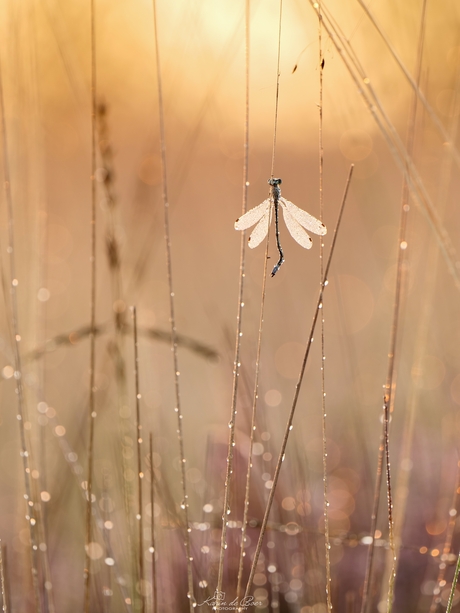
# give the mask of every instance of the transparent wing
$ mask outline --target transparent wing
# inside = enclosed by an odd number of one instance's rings
[[[281,197],[280,201],[285,208],[290,214],[301,226],[307,230],[319,235],[324,235],[328,232],[326,226],[320,221],[295,205],[291,202]]]
[[[259,205],[253,208],[246,212],[246,213],[236,220],[235,225],[235,230],[245,230],[252,226],[260,220],[265,213],[270,207],[270,199],[267,199]]]
[[[298,222],[294,218],[286,207],[283,207],[283,214],[285,223],[291,235],[297,243],[298,242],[303,248],[310,249],[312,245],[312,240],[310,237]]]
[[[252,232],[249,238],[248,242],[249,248],[254,248],[258,246],[263,240],[267,236],[269,228],[270,222],[270,208],[268,208]]]

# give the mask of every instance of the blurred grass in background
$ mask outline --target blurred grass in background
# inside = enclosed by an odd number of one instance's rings
[[[148,433],[153,433],[156,500],[154,507],[160,611],[187,611],[187,582],[181,532],[181,497],[163,231],[155,59],[151,2],[96,2],[98,103],[105,105],[104,124],[98,123],[96,409],[94,477],[95,508],[91,611],[141,610],[140,592],[151,602],[151,577]],[[42,611],[75,611],[83,608],[84,527],[89,385],[91,139],[89,2],[28,1],[0,6],[0,52],[15,228],[20,340],[34,500],[41,503],[43,521],[37,554]],[[172,252],[196,602],[201,603],[214,593],[219,549],[237,301],[240,235],[232,227],[241,210],[244,110],[244,3],[207,1],[158,3],[165,109]],[[325,299],[329,487],[333,605],[338,612],[359,612],[366,558],[394,292],[402,175],[330,38],[324,33],[324,192],[328,250],[349,164],[355,162],[355,172]],[[439,610],[446,606],[459,544],[456,519],[460,391],[459,296],[426,219],[415,204],[410,210],[407,275],[397,357],[397,384],[391,428],[392,465],[401,543],[394,611],[429,611],[434,597],[440,597]],[[314,343],[254,588],[257,610],[325,613],[322,502],[320,343]],[[282,227],[286,263],[267,288],[247,562],[255,544],[310,325],[319,284],[318,239],[309,253],[301,249]],[[283,180],[283,196],[318,217],[318,20],[308,2],[284,4],[276,172]],[[11,611],[36,611],[31,580],[31,550],[24,503],[24,481],[18,431],[12,334],[6,203],[2,197],[0,235],[3,294],[0,321],[0,537],[7,550]],[[278,3],[271,0],[251,4],[251,48],[249,208],[266,199],[271,157],[276,69]],[[228,603],[234,598],[264,257],[262,247],[247,254],[232,510],[224,582]],[[428,2],[420,88],[453,142],[457,144],[460,8],[455,1]],[[352,46],[401,140],[405,141],[413,90],[358,2],[333,0],[326,5]],[[459,168],[421,103],[415,121],[414,163],[455,247],[460,241]],[[422,2],[375,2],[370,8],[410,74],[414,76]],[[132,333],[129,305],[138,306],[141,410],[143,428],[145,584],[138,586],[136,526],[137,475]],[[384,572],[387,531],[385,499],[382,495],[370,610],[386,611]],[[415,416],[410,457],[405,456],[409,415]],[[107,236],[116,241],[117,267],[107,259]],[[440,564],[446,578],[437,583]]]

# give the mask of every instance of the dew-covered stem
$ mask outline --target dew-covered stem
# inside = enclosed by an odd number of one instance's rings
[[[390,40],[383,30],[370,9],[363,0],[357,0],[379,35],[382,39],[391,55],[398,65],[414,92],[414,94],[422,105],[430,118],[444,144],[448,147],[450,153],[458,168],[460,168],[460,153],[453,140],[435,111],[428,101],[424,93],[420,88],[420,82],[416,79],[414,79],[404,64]]]
[[[321,384],[322,432],[322,457],[323,479],[323,507],[325,543],[326,595],[326,603],[328,612],[332,611],[331,588],[330,537],[329,529],[327,459],[326,412],[325,358],[325,333],[324,300],[321,305]],[[320,220],[323,221],[324,215],[323,180],[324,160],[323,137],[323,77],[324,61],[322,45],[322,21],[321,0],[319,0],[318,11],[319,28],[318,29],[319,55],[318,60],[319,86],[319,186]],[[322,288],[324,273],[324,246],[323,237],[320,237],[320,288]]]
[[[249,114],[250,102],[249,98],[250,86],[250,0],[246,0],[245,7],[245,103],[244,136],[242,215],[247,211],[249,179]],[[239,378],[240,372],[240,354],[242,331],[242,321],[245,271],[246,235],[244,231],[241,236],[240,249],[240,259],[236,334],[233,373],[231,415],[236,417],[236,410]],[[225,552],[226,531],[227,527],[226,522],[225,511],[223,517],[218,579],[221,586],[223,575],[223,559]],[[241,546],[237,583],[237,598],[239,598],[243,566],[243,534]],[[233,418],[230,430],[234,432],[235,423]],[[243,532],[245,529],[245,521],[243,517]],[[246,508],[246,496],[245,498],[245,510]]]
[[[90,586],[91,568],[90,545],[92,538],[93,469],[94,455],[94,436],[96,412],[95,407],[95,379],[96,341],[96,215],[96,157],[97,105],[96,42],[95,19],[95,0],[91,0],[90,6],[91,32],[91,217],[90,228],[91,241],[90,274],[91,278],[90,311],[90,352],[89,375],[89,431],[88,452],[86,517],[85,534],[85,544],[84,593],[84,613],[90,613]]]
[[[260,364],[260,355],[264,314],[266,282],[269,242],[267,237],[263,279],[260,317],[259,326],[251,423],[250,442],[246,479],[241,540],[239,557],[237,583],[237,600],[240,596],[243,570],[244,547],[246,538],[250,484],[250,477],[254,439],[256,410]],[[233,450],[235,443],[236,395],[235,383],[239,373],[235,366],[239,361],[239,340],[240,336],[242,293],[239,296],[239,314],[237,330],[237,350],[235,354],[234,380],[229,439],[222,522],[222,532],[217,590],[222,591],[223,571],[223,564],[226,546],[228,519],[230,512],[229,503],[231,480],[233,469]],[[246,103],[245,126],[245,167],[243,191],[243,214],[247,207],[247,199],[248,167],[249,141],[249,58],[250,30],[250,2],[247,0],[246,5]],[[280,69],[282,10],[282,0],[280,0],[278,34],[277,69],[272,156],[271,165],[271,177],[273,178],[275,160],[278,117]],[[243,271],[240,266],[240,291],[242,292]],[[277,224],[277,243],[280,250]],[[220,611],[220,604],[218,600],[216,610]],[[241,241],[245,241],[245,233],[243,233]],[[243,245],[240,257],[244,257]]]
[[[375,487],[374,494],[374,503],[370,533],[372,537],[372,541],[369,547],[366,568],[361,611],[364,613],[370,607],[369,596],[371,582],[374,550],[374,538],[377,522],[378,510],[380,497],[383,454],[385,455],[389,533],[389,554],[390,558],[387,595],[387,613],[391,613],[393,601],[394,585],[396,574],[396,549],[395,544],[389,446],[389,432],[390,418],[394,406],[396,386],[396,373],[395,362],[398,343],[399,326],[401,318],[405,265],[408,255],[407,230],[410,196],[408,182],[404,176],[402,189],[396,278],[389,352],[388,351],[387,373],[383,407],[382,440],[379,446]],[[407,154],[412,158],[414,150],[415,134],[415,128],[418,97],[414,94],[410,111],[407,138]],[[423,4],[416,68],[417,84],[420,80],[423,54],[424,31],[426,0]]]
[[[192,562],[190,538],[189,515],[189,506],[186,483],[186,461],[184,448],[181,401],[180,395],[177,333],[176,328],[171,246],[169,212],[166,145],[163,93],[160,54],[159,50],[156,0],[152,0],[153,10],[153,28],[154,32],[157,80],[158,114],[160,137],[162,187],[162,197],[164,213],[164,230],[167,270],[167,278],[169,294],[169,304],[171,339],[171,348],[173,356],[175,403],[175,411],[177,418],[177,432],[178,436],[182,495],[183,499],[181,504],[184,520],[184,542],[186,558],[189,608],[191,613],[196,605],[194,593]]]
[[[152,613],[157,613],[158,609],[157,578],[156,565],[156,555],[155,528],[155,518],[154,507],[155,503],[154,480],[153,442],[153,436],[150,431],[149,438],[150,471],[150,494],[151,516],[150,529],[151,527],[151,545],[152,567]]]
[[[9,613],[10,610],[9,605],[9,588],[7,566],[7,551],[6,544],[5,546],[0,539],[0,581],[2,597],[2,609],[3,613]]]
[[[9,256],[11,311],[11,325],[13,337],[14,377],[16,384],[17,405],[18,409],[17,417],[20,439],[20,452],[24,472],[26,511],[25,517],[28,524],[30,539],[30,554],[31,560],[32,582],[34,593],[36,612],[41,613],[42,607],[39,584],[37,545],[38,530],[37,517],[31,483],[31,458],[30,445],[27,440],[24,424],[28,419],[23,386],[23,375],[20,344],[21,338],[19,331],[18,310],[18,297],[17,290],[19,283],[16,271],[16,259],[14,229],[14,212],[11,185],[11,179],[6,121],[3,90],[3,73],[0,65],[0,110],[1,120],[4,187],[7,211],[8,241],[7,252]]]
[[[256,429],[256,412],[257,406],[259,385],[260,363],[265,304],[266,293],[267,271],[269,244],[269,239],[267,236],[266,248],[264,260],[263,278],[262,285],[260,314],[259,323],[255,367],[255,373],[251,416],[250,437],[247,466],[242,526],[241,531],[241,541],[239,557],[237,588],[237,600],[239,601],[241,593],[243,570],[243,566],[245,554],[244,550],[246,541],[249,507],[249,501],[253,455],[254,441]]]
[[[107,214],[106,218],[105,241],[107,263],[110,274],[112,303],[111,308],[114,328],[113,335],[113,340],[110,346],[114,364],[117,405],[119,419],[120,439],[123,445],[131,447],[132,433],[132,423],[128,400],[125,351],[124,335],[128,327],[126,323],[126,307],[124,296],[121,271],[122,266],[120,242],[116,230],[116,212],[118,202],[114,186],[115,180],[115,171],[113,159],[113,150],[110,140],[108,120],[108,106],[100,101],[97,106],[99,150],[100,157],[104,171],[103,184]],[[133,495],[131,482],[126,477],[132,465],[125,453],[122,453],[124,506],[130,532],[133,530],[133,512],[132,505]],[[131,534],[131,542],[135,541]]]
[[[451,613],[454,602],[455,592],[456,594],[456,588],[460,571],[460,552],[457,556],[457,560],[455,570],[448,601],[446,609],[446,613]]]
[[[310,331],[301,367],[297,381],[289,415],[285,430],[272,481],[273,481],[261,526],[259,537],[257,544],[245,593],[245,597],[249,596],[253,581],[271,509],[273,502],[281,468],[285,455],[286,448],[290,433],[292,429],[292,424],[299,396],[315,330],[323,297],[324,289],[328,282],[328,276],[331,263],[341,222],[354,167],[355,166],[351,165],[346,184],[333,236],[330,250],[317,300]]]
[[[137,310],[135,305],[132,308],[133,334],[134,348],[134,369],[135,387],[136,409],[136,429],[137,451],[137,466],[138,488],[138,512],[136,517],[138,524],[138,546],[139,584],[141,600],[141,612],[145,613],[145,603],[144,568],[143,541],[143,506],[142,485],[144,475],[142,471],[142,428],[140,410],[140,400],[141,398],[139,380],[138,332],[137,331]]]
[[[362,98],[380,130],[397,165],[407,182],[411,195],[424,214],[434,234],[448,269],[454,281],[456,288],[460,291],[460,261],[454,244],[442,221],[438,212],[408,152],[376,93],[371,82],[356,56],[350,43],[323,4],[323,25],[356,86],[358,93]],[[308,1],[317,13],[317,3],[313,0]]]

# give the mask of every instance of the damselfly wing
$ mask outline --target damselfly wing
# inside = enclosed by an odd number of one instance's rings
[[[280,204],[283,211],[284,220],[289,232],[296,242],[306,249],[311,249],[312,241],[306,230],[321,236],[326,234],[327,228],[323,223],[291,202],[282,197],[280,187],[281,179],[270,179],[269,184],[271,185],[270,196],[259,205],[248,211],[235,221],[235,230],[245,230],[257,223],[248,240],[249,248],[256,248],[268,234],[273,210],[275,211],[276,235],[278,248],[280,255],[280,260],[273,270],[272,276],[275,274],[284,260],[283,254],[279,240],[278,217],[278,209]]]

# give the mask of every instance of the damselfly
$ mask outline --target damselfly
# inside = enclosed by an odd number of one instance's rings
[[[279,204],[282,208],[285,223],[292,237],[304,248],[310,249],[312,245],[312,240],[305,230],[321,235],[325,235],[327,231],[326,227],[323,223],[281,196],[280,185],[283,181],[278,178],[272,178],[268,180],[270,187],[269,198],[240,217],[235,223],[235,230],[245,230],[257,223],[250,236],[248,242],[250,248],[256,248],[267,235],[271,221],[273,208],[275,215],[275,227],[276,241],[279,254],[279,260],[272,270],[271,277],[275,275],[284,261],[284,256],[279,237]]]

